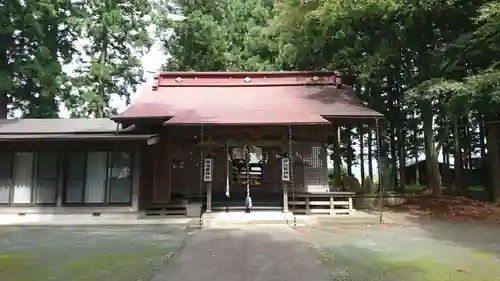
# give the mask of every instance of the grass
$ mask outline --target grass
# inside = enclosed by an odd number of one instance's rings
[[[55,280],[95,281],[108,280],[148,280],[156,270],[160,267],[180,249],[179,247],[167,249],[163,248],[138,251],[124,252],[102,253],[81,257],[67,261],[52,259],[48,261],[43,260],[43,256],[35,254],[5,255],[0,260],[0,280],[24,281]]]
[[[361,257],[348,257],[336,254],[334,249],[330,249],[320,253],[320,260],[332,270],[331,275],[334,280],[339,281],[343,280],[358,281],[370,280],[396,281],[402,280],[411,281],[499,281],[500,277],[495,276],[493,272],[481,266],[471,266],[471,268],[453,267],[451,263],[433,260],[432,256],[413,259],[399,259],[387,254],[375,254],[365,250],[365,254]],[[479,259],[491,259],[495,257],[487,253],[476,253],[472,255]]]
[[[426,186],[420,185],[406,185],[405,188],[405,193],[409,193],[411,194],[416,193],[414,194],[419,194],[425,191],[426,190]],[[473,192],[483,192],[485,191],[485,187],[483,186],[478,186],[470,186],[468,187],[468,191]],[[443,187],[444,190],[448,189],[446,188],[448,187]]]
[[[164,234],[159,230],[147,231],[143,233],[137,232],[130,234],[117,233],[116,237],[112,238],[115,233],[109,233],[105,236],[72,237],[70,233],[65,233],[63,238],[50,238],[44,237],[27,246],[21,251],[7,248],[5,253],[0,253],[0,280],[13,281],[46,281],[50,280],[73,281],[130,281],[149,280],[156,272],[161,267],[182,248],[188,230],[170,233],[162,238],[157,238]],[[53,241],[47,239],[61,239],[60,247],[54,247]],[[19,248],[17,239],[12,244]],[[11,239],[17,238],[9,237],[7,243]],[[40,234],[36,232],[35,237]]]

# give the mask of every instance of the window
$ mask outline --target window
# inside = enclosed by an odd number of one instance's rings
[[[36,179],[35,180],[36,184],[35,193],[35,203],[40,204],[52,204],[56,203],[56,194],[58,178],[58,152],[40,152],[38,155]]]
[[[33,162],[34,158],[33,152],[16,152],[14,155],[14,160],[13,195],[13,203],[31,203],[32,198],[33,178]]]
[[[22,152],[0,152],[0,204],[29,204],[33,203],[40,204],[54,204],[56,199],[58,156],[57,152],[41,151],[43,152]]]
[[[131,195],[131,186],[132,180],[131,175],[132,159],[128,153],[120,152],[112,152],[111,155],[110,165],[109,166],[110,184],[109,201],[115,203],[126,203],[130,201]]]
[[[83,200],[86,166],[85,162],[86,160],[84,152],[72,152],[68,154],[68,159],[66,169],[65,192],[65,203],[79,203],[83,202]]]
[[[10,201],[10,193],[12,170],[12,153],[5,152],[1,152],[0,155],[0,204],[8,204]]]
[[[92,204],[115,203],[131,203],[132,178],[131,174],[132,166],[132,158],[129,152],[121,151],[89,151],[87,152],[74,152],[70,153],[67,163],[67,173],[65,181],[65,203],[81,203]]]
[[[92,151],[87,153],[86,170],[87,171],[85,181],[85,203],[104,203],[106,194],[107,157],[107,152],[96,151]]]
[[[308,156],[303,156],[303,160],[305,164],[309,167],[314,168],[323,168],[322,149],[324,149],[320,146],[315,146],[311,147],[311,154],[307,155]]]

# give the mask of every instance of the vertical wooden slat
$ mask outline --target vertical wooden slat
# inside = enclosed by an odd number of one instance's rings
[[[141,159],[140,176],[140,184],[139,209],[145,208],[152,202],[153,198],[154,174],[154,170],[155,162],[154,164],[155,154],[154,147],[150,146],[143,146],[142,151]]]
[[[157,203],[166,203],[170,202],[171,198],[171,191],[168,182],[169,181],[168,176],[168,153],[171,153],[168,150],[168,144],[166,140],[165,135],[160,137],[160,141],[155,145],[155,152],[154,159],[155,163],[154,172],[153,201]]]
[[[337,189],[341,187],[341,181],[342,183],[341,175],[341,171],[340,142],[340,129],[338,125],[334,125],[333,140],[334,165],[334,175],[335,173],[334,183],[333,187]]]
[[[172,200],[171,199],[172,189],[172,173],[173,157],[173,153],[172,138],[170,134],[168,134],[167,137],[166,152],[165,150],[167,157],[167,164],[168,176],[167,183],[168,197],[168,201]]]
[[[142,150],[142,146],[141,143],[137,143],[135,148],[132,160],[133,158],[132,187],[132,194],[131,199],[132,203],[132,207],[135,212],[139,212],[140,192],[141,167]]]

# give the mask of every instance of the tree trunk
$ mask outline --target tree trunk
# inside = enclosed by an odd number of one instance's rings
[[[480,149],[481,157],[482,161],[486,161],[486,152],[485,135],[485,131],[484,118],[481,118],[481,121],[479,127],[479,137]]]
[[[468,192],[468,174],[469,176],[467,165],[467,151],[466,147],[468,146],[467,141],[467,126],[459,126],[459,153],[460,151],[459,157],[459,161],[461,172],[461,177],[459,182],[458,182],[460,189],[462,195],[466,196]],[[464,123],[468,121],[468,114],[464,114],[461,118],[462,122],[460,123]]]
[[[462,183],[463,171],[462,166],[462,160],[460,142],[460,132],[458,126],[458,118],[455,114],[455,116],[453,116],[453,126],[454,148],[454,188],[456,192],[460,191]]]
[[[8,91],[7,89],[3,89],[0,93],[0,119],[6,119],[8,115],[8,96],[7,98]],[[7,50],[4,48],[0,48],[0,70],[5,72],[8,73],[10,72],[8,59],[7,54]],[[4,43],[6,42],[1,42]]]
[[[384,189],[392,186],[392,178],[390,177],[391,169],[388,157],[388,152],[387,131],[384,120],[379,120],[378,144],[378,148],[377,152],[378,154],[379,164],[378,162],[380,172],[379,176],[379,180],[380,184]]]
[[[420,166],[418,156],[418,151],[416,152],[414,156],[415,156],[415,185],[419,185],[421,184],[420,175]]]
[[[373,152],[372,148],[373,144],[373,128],[369,126],[368,131],[367,145],[368,151],[367,150],[368,156],[368,168],[369,176],[372,181],[374,180],[373,173]]]
[[[444,184],[448,187],[449,181],[448,172],[449,168],[448,163],[445,162],[446,158],[448,142],[450,127],[448,115],[449,115],[447,111],[443,110],[443,115],[441,119],[440,117],[440,126],[442,129],[442,131],[440,131],[439,139],[439,143],[437,151],[442,150],[443,163],[441,171]]]
[[[449,156],[450,156],[447,148],[443,147],[442,153],[443,157],[443,182],[445,187],[447,187],[447,189],[451,189],[452,183],[452,181],[450,171],[450,160]]]
[[[496,123],[487,123],[487,142],[488,154],[489,166],[490,170],[491,182],[492,200],[498,204],[500,200],[500,158],[499,151],[498,140],[500,136],[498,126],[500,125]]]
[[[404,192],[406,183],[405,167],[406,167],[405,145],[405,140],[404,133],[400,126],[398,126],[397,129],[398,144],[397,149],[398,147],[399,168],[399,188],[400,192]]]
[[[351,127],[347,127],[346,129],[347,145],[346,150],[347,174],[350,176],[352,176],[353,155],[352,140],[352,129]]]
[[[397,158],[396,138],[395,129],[394,125],[391,124],[390,129],[390,137],[391,135],[390,142],[390,153],[391,157],[390,166],[390,175],[391,175],[390,180],[391,186],[390,184],[391,189],[395,189],[398,185],[397,174],[398,173]]]
[[[442,194],[441,183],[441,176],[439,170],[438,158],[434,141],[433,128],[433,115],[431,105],[429,102],[422,102],[421,106],[421,110],[423,122],[424,133],[427,173],[426,177],[427,181],[426,181],[428,189],[431,190],[434,195],[438,196]]]
[[[104,104],[106,100],[105,86],[104,75],[103,73],[100,73],[98,77],[98,87],[97,92],[99,99],[96,103],[95,116],[96,118],[100,118],[104,117],[104,110],[107,105],[108,104]],[[100,69],[107,64],[108,60],[108,46],[109,42],[108,31],[104,25],[103,30],[103,34],[101,43],[100,58],[99,56]],[[108,1],[105,1],[106,10],[109,9],[108,5]]]
[[[420,175],[419,155],[420,151],[419,147],[420,145],[419,140],[419,136],[417,128],[417,126],[416,125],[413,131],[413,135],[414,139],[413,140],[413,144],[415,151],[414,155],[415,163],[415,185],[419,185],[421,184]],[[416,118],[416,114],[415,110],[412,114],[414,120]]]
[[[334,178],[334,188],[340,188],[341,186],[342,179],[341,178],[341,165],[340,144],[340,135],[339,137],[340,128],[336,125],[334,125],[333,142],[334,173],[335,177]]]
[[[471,170],[472,171],[474,165],[473,162],[473,146],[472,148],[473,138],[472,134],[473,129],[472,126],[468,126],[466,127],[467,133],[467,160],[468,166],[467,168],[468,170],[469,175]]]
[[[360,150],[359,161],[360,165],[361,181],[361,185],[364,186],[365,178],[364,156],[364,126],[362,125],[359,126],[360,145]]]

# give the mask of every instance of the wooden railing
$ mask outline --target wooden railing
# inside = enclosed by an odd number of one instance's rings
[[[338,214],[351,214],[355,212],[353,205],[353,198],[356,193],[350,192],[332,192],[310,193],[302,193],[295,194],[295,213],[312,214],[329,214],[334,216]],[[294,201],[292,197],[289,196],[289,208],[291,212]]]

